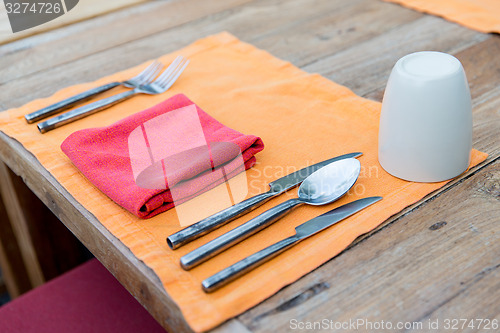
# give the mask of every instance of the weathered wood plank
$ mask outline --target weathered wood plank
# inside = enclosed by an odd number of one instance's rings
[[[251,331],[238,320],[236,319],[232,319],[214,329],[209,332],[213,333],[251,333]]]
[[[491,154],[492,158],[500,155],[500,120],[498,111],[500,108],[500,86],[498,83],[500,80],[500,57],[496,56],[500,53],[500,35],[491,35],[491,37],[483,42],[479,43],[456,54],[457,58],[462,62],[467,75],[473,100],[474,142],[477,147]]]
[[[108,0],[104,1],[100,0],[83,0],[74,8],[62,16],[61,16],[54,20],[33,28],[16,33],[12,33],[7,15],[6,7],[0,5],[0,44],[8,43],[13,41],[43,32],[61,27],[107,13],[122,8],[134,5],[145,1],[147,0]]]
[[[70,35],[62,39],[8,55],[12,66],[7,66],[1,76],[15,81],[4,83],[2,93],[9,94],[7,107],[20,105],[34,98],[46,96],[61,88],[71,84],[89,81],[174,50],[208,34],[229,30],[244,40],[255,41],[257,46],[266,48],[274,54],[299,65],[315,57],[315,53],[326,54],[334,53],[340,48],[345,48],[400,25],[421,15],[395,6],[384,7],[397,12],[388,12],[377,2],[368,4],[364,1],[341,2],[335,3],[323,0],[315,1],[314,6],[307,0],[280,2],[259,1],[245,6],[241,5],[225,11],[193,21],[189,25],[175,26],[163,32],[155,33],[159,28],[155,26],[151,36],[136,40],[126,39],[127,44],[113,47],[117,42],[103,38],[96,41],[95,35],[102,30],[124,29],[123,25],[128,25],[128,17],[121,18],[115,22],[78,35],[81,45],[86,45],[86,49],[97,51],[83,51],[83,59],[74,55],[69,58],[59,59],[58,55],[54,58],[53,49],[66,49],[62,46],[75,36]],[[293,37],[298,30],[307,31],[317,26],[322,27],[327,22],[336,22],[339,27],[348,26],[340,38],[330,38],[326,35],[328,28],[323,28],[323,34],[305,47],[298,48],[292,43],[276,43],[276,39],[285,41]],[[366,19],[375,12],[379,23],[373,24],[366,28],[361,24],[353,25],[352,17],[356,11],[364,7],[368,8],[361,17]],[[37,52],[35,63],[28,61],[19,63],[19,57]],[[173,5],[169,3],[168,12],[175,12]],[[20,94],[20,91],[32,91],[32,95]],[[70,48],[67,52],[63,51],[62,56],[75,51]],[[44,86],[36,85],[40,80],[45,82]],[[107,48],[98,53],[103,44]],[[305,36],[304,40],[308,40],[312,36]],[[20,75],[23,79],[13,80]],[[286,11],[287,16],[280,15]],[[26,72],[34,75],[20,74]],[[51,65],[46,64],[48,58]],[[110,62],[109,58],[117,61]],[[100,69],[97,73],[94,68]]]
[[[21,178],[12,173],[9,169],[8,174],[10,187],[6,189],[16,197],[16,209],[22,212],[24,226],[19,232],[28,232],[28,234],[22,234],[22,238],[30,241],[30,246],[36,254],[36,258],[45,281],[52,279],[75,267],[90,258],[88,251],[50,211],[26,185]],[[15,240],[19,238],[18,234],[12,239]],[[19,221],[11,221],[11,225]],[[13,208],[9,206],[7,212]],[[13,226],[17,231],[17,226]],[[0,186],[4,186],[3,182]]]
[[[159,32],[233,7],[251,1],[249,0],[236,0],[213,2],[193,0],[181,1],[151,2],[92,19],[28,39],[0,47],[1,64],[0,69],[0,84],[47,69],[53,69],[62,64],[69,64],[78,59],[134,41]],[[129,61],[129,65],[107,59],[107,62],[115,63],[115,71],[134,65],[148,59],[147,46],[141,51],[146,51],[143,57],[136,58],[123,54]],[[157,45],[164,45],[166,40],[156,41]],[[95,68],[88,73],[96,72]],[[25,61],[18,61],[21,57]],[[36,57],[30,56],[36,53]]]
[[[488,329],[486,320],[481,323],[480,319],[500,319],[499,307],[498,302],[500,286],[500,272],[498,264],[495,266],[486,268],[479,272],[473,277],[475,283],[471,284],[463,281],[459,283],[464,285],[463,289],[455,295],[444,301],[444,304],[421,319],[422,322],[437,322],[442,329],[446,323],[445,319],[459,319],[457,326],[459,332],[487,332],[495,331],[494,326],[489,322]],[[460,319],[466,319],[465,327],[462,331],[463,322]],[[481,300],[478,302],[471,302],[471,298]],[[472,326],[468,326],[472,323]]]
[[[425,47],[416,42],[432,44],[429,33],[441,32],[433,43],[442,43],[451,49],[453,44],[459,49],[488,37],[433,17],[426,17],[411,24],[403,24],[408,21],[412,22],[421,15],[400,7],[380,2],[354,1],[347,6],[333,5],[327,1],[316,1],[314,6],[307,4],[307,8],[314,8],[313,13],[303,10],[306,0],[297,0],[292,2],[285,2],[278,7],[273,3],[261,1],[206,17],[195,21],[154,35],[94,54],[60,66],[54,66],[48,71],[41,69],[32,75],[3,85],[3,92],[8,93],[10,98],[5,104],[9,107],[20,105],[34,98],[46,96],[67,85],[88,81],[174,50],[207,34],[228,30],[244,40],[248,40],[278,56],[300,66],[306,64],[305,69],[328,76],[335,70],[338,77],[331,77],[335,81],[348,86],[356,91],[357,85],[362,84],[369,91],[384,86],[391,67],[398,58],[383,45],[398,36],[408,35],[419,26],[423,37],[413,42],[418,44],[414,48]],[[326,32],[330,29],[322,27],[330,20],[346,30],[339,38],[329,38]],[[39,59],[45,59],[44,54],[52,54],[52,50],[63,43],[50,44],[50,49],[36,49]],[[356,8],[368,8],[358,21],[351,19]],[[82,43],[92,45],[95,33],[91,35],[78,36]],[[302,33],[303,39],[295,37],[298,31],[316,31],[320,26],[319,35]],[[383,44],[370,52],[365,52],[373,46],[370,37],[378,34],[376,45]],[[363,69],[348,62],[362,63],[367,57],[370,61]],[[347,52],[346,63],[331,58]],[[372,16],[378,18],[377,23],[365,24]],[[19,92],[26,89],[33,92],[29,97]],[[287,12],[287,21],[283,20],[282,12]],[[42,86],[36,85],[41,80],[47,83]],[[305,47],[299,44],[302,40],[307,41]],[[349,77],[360,82],[349,82]],[[318,61],[310,63],[316,55]],[[168,46],[162,41],[169,40]],[[95,73],[95,68],[100,68],[99,72]],[[263,20],[257,24],[257,18]],[[346,49],[343,53],[336,51]],[[117,61],[110,62],[109,58]],[[433,23],[427,28],[428,23]]]
[[[500,74],[498,68],[500,68],[500,58],[492,56],[492,54],[500,54],[500,35],[483,35],[487,38],[471,46],[452,54],[458,58],[463,64],[467,77],[471,91],[471,95],[473,100],[473,107],[478,106],[496,97],[499,93],[500,88],[497,83],[500,78]],[[384,85],[373,91],[366,94],[366,97],[381,101],[385,87]]]
[[[9,294],[12,298],[16,297],[32,288],[31,282],[30,282],[18,244],[5,206],[3,200],[0,199],[0,266],[2,269],[2,279]]]
[[[308,19],[292,21],[279,28],[257,37],[253,36],[248,37],[252,44],[269,51],[280,58],[291,61],[294,65],[307,69],[306,66],[370,40],[376,37],[408,24],[423,17],[421,13],[396,6],[389,6],[379,1],[355,1],[338,8],[329,8],[318,13],[322,15]]]
[[[500,265],[500,194],[498,186],[500,179],[500,159],[428,203],[423,207],[413,211],[338,256],[292,285],[287,287],[263,303],[237,318],[254,332],[284,331],[290,328],[290,320],[311,321],[325,319],[342,322],[359,319],[373,321],[390,321],[427,322],[429,318],[477,318],[482,315],[492,319],[499,317],[498,296],[498,272]],[[465,297],[480,289],[483,296],[488,290],[494,295],[483,298],[477,296]]]
[[[470,88],[473,105],[473,147],[480,150],[488,153],[492,159],[500,156],[500,142],[497,138],[500,137],[500,117],[498,117],[498,110],[500,107],[500,87],[498,83],[500,79],[500,57],[492,56],[500,53],[500,36],[496,35],[491,35],[485,40],[454,54],[462,63],[466,72]],[[367,97],[381,101],[386,86],[381,86],[379,89],[368,94]],[[386,73],[390,73],[389,67]]]
[[[11,223],[14,234],[19,245],[20,253],[23,259],[25,267],[27,271],[30,282],[33,287],[39,286],[45,282],[45,278],[41,269],[37,254],[29,230],[29,225],[22,206],[20,202],[8,170],[4,163],[0,163],[0,185],[1,196],[7,210],[7,214]]]
[[[491,99],[476,106],[473,113],[473,143],[474,147],[481,150],[489,153],[491,158],[497,158],[500,154],[500,140],[497,139],[500,137],[500,118],[498,115],[498,111],[500,108],[500,89],[496,89],[496,96],[491,96]]]
[[[317,1],[321,15],[296,12],[300,1],[279,9],[287,12],[294,20],[288,25],[281,22],[277,25],[269,26],[263,23],[264,30],[254,31],[240,27],[248,28],[249,21],[255,24],[254,17],[262,17],[267,21],[276,22],[276,13],[273,7],[260,2],[220,13],[215,21],[213,17],[207,17],[183,26],[174,28],[147,38],[130,43],[125,46],[113,48],[46,72],[41,72],[26,80],[18,80],[12,84],[5,85],[3,92],[9,95],[9,106],[19,105],[35,97],[20,93],[25,88],[37,94],[47,95],[59,88],[69,84],[65,79],[68,75],[76,81],[82,82],[94,79],[103,73],[115,71],[120,64],[109,62],[108,58],[116,57],[120,54],[126,54],[133,59],[137,56],[146,59],[162,54],[165,50],[152,47],[159,44],[159,40],[169,40],[172,50],[185,44],[185,38],[197,39],[201,31],[217,32],[225,26],[233,28],[245,35],[245,39],[255,39],[256,44],[295,63],[306,63],[317,53],[322,57],[332,51],[333,55],[359,64],[355,66],[343,66],[340,80],[358,80],[367,92],[378,88],[379,99],[392,66],[397,59],[395,54],[425,48],[433,43],[452,52],[484,39],[498,41],[497,37],[477,33],[434,17],[415,16],[413,11],[389,4],[378,2],[376,6],[369,2],[354,2],[347,6],[326,6],[324,1]],[[354,27],[354,32],[347,34],[341,38],[325,42],[304,33],[304,38],[293,39],[299,31],[315,31],[315,23],[322,28],[329,18],[338,25],[340,31],[347,31]],[[377,24],[371,24],[369,32],[361,29],[368,24],[357,23],[351,18],[356,11],[360,11],[360,7],[366,7],[366,16],[360,15],[360,23],[373,16],[378,17]],[[310,69],[330,61],[331,56],[304,67]],[[375,45],[388,45],[402,50],[395,52],[382,49]],[[470,54],[477,52],[487,53],[489,44],[484,47],[475,47]],[[316,40],[301,48],[296,46],[301,40]],[[43,79],[48,84],[41,89],[36,83]],[[325,67],[319,73],[328,76],[329,68]],[[406,24],[393,18],[403,18],[411,23]],[[361,37],[366,35],[370,36],[371,32],[378,34],[375,38]],[[480,131],[491,133],[495,126],[490,126],[488,130]],[[102,69],[97,73],[91,69],[96,66]],[[471,91],[475,97],[475,85],[471,84]],[[417,39],[406,38],[413,35],[422,36]],[[488,126],[491,120],[487,118],[483,123]],[[335,61],[336,66],[342,66],[342,62]],[[398,37],[404,44],[395,43]],[[343,48],[347,50],[335,53],[335,51]],[[367,57],[371,61],[363,62]],[[355,31],[362,31],[358,36]],[[279,40],[287,41],[278,44]],[[366,38],[366,42],[358,43]],[[147,54],[141,50],[149,50]],[[250,10],[252,16],[247,15]],[[377,51],[370,51],[372,47]],[[484,147],[474,145],[480,149]]]
[[[34,156],[25,150],[20,143],[9,138],[4,133],[0,131],[0,158],[12,171],[21,176],[27,185],[68,228],[106,267],[138,300],[156,319],[164,327],[174,332],[192,332],[184,320],[176,304],[169,298],[156,274],[141,261],[136,258],[125,245],[117,239],[92,215],[75,200],[54,178],[48,171],[44,169]]]
[[[318,72],[336,82],[347,86],[359,95],[365,96],[384,87],[386,83],[392,68],[398,59],[409,53],[425,50],[431,50],[445,52],[453,54],[459,52],[488,38],[488,34],[482,34],[448,22],[440,18],[431,16],[426,16],[368,40],[344,51],[339,52],[304,67],[305,71]]]

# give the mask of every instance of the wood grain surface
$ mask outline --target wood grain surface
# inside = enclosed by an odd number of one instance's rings
[[[1,284],[2,294],[6,290],[11,298],[14,298],[31,289],[32,285],[22,257],[21,250],[15,236],[12,224],[11,225],[9,215],[5,206],[4,200],[0,200],[0,263],[2,278]],[[3,163],[3,168],[7,169],[4,164]]]
[[[0,44],[9,43],[9,42],[58,28],[81,21],[129,6],[143,2],[148,0],[108,0],[104,1],[100,0],[80,0],[78,5],[64,15],[59,17],[54,20],[33,28],[13,34],[7,16],[7,8],[2,4],[0,4]]]
[[[20,201],[14,186],[12,178],[9,174],[10,171],[3,162],[0,166],[0,178],[2,185],[1,190],[1,196],[5,206],[9,208],[7,211],[9,220],[16,222],[12,224],[13,233],[16,237],[19,243],[19,247],[22,258],[25,263],[30,282],[33,287],[41,286],[45,281],[41,267],[37,258],[37,254],[31,238],[31,234],[29,230],[29,226],[24,209]]]
[[[453,54],[461,60],[467,73],[473,99],[474,134],[473,147],[491,154],[486,162],[391,218],[375,231],[357,240],[349,249],[260,304],[217,328],[213,332],[284,332],[292,329],[291,321],[316,321],[324,319],[340,322],[359,319],[370,321],[415,322],[427,325],[429,321],[452,319],[500,319],[500,185],[500,84],[500,36],[480,33],[436,17],[420,13],[387,2],[368,0],[255,0],[237,0],[219,1],[188,0],[147,2],[0,46],[0,108],[7,109],[50,94],[69,85],[90,81],[177,49],[207,35],[225,30],[309,72],[317,72],[365,97],[381,101],[385,85],[393,65],[402,55],[419,50],[437,50]],[[156,276],[61,187],[19,143],[0,133],[0,157],[93,253],[169,332],[190,331],[176,306],[164,291]],[[476,327],[459,330],[469,332],[481,331]]]

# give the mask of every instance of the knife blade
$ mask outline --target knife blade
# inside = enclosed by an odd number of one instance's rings
[[[299,242],[337,223],[382,199],[382,197],[369,197],[354,201],[339,207],[310,220],[300,225],[295,228],[296,233],[292,236],[282,240],[264,249],[253,254],[209,277],[202,282],[202,287],[205,292],[209,293],[214,291],[234,280],[288,249]]]
[[[198,222],[167,237],[167,243],[171,249],[176,249],[187,243],[204,235],[245,214],[263,204],[272,198],[298,185],[311,174],[324,166],[336,161],[349,158],[357,158],[363,154],[359,152],[355,152],[335,157],[304,168],[287,175],[269,183],[270,190],[240,202]]]

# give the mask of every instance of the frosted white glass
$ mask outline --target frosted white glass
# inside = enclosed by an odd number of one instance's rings
[[[424,51],[410,54],[398,60],[391,73],[384,95],[380,120],[378,156],[381,166],[392,175],[406,180],[418,182],[436,182],[451,179],[463,173],[469,165],[472,140],[472,110],[470,93],[465,73],[459,60],[451,55],[439,52]]]

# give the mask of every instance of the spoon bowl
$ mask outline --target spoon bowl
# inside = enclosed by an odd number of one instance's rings
[[[299,188],[298,194],[299,200],[306,204],[315,205],[323,205],[335,201],[344,195],[355,184],[360,173],[360,163],[357,159],[349,158],[332,163],[318,170],[305,179]]]
[[[292,198],[264,212],[251,220],[207,243],[182,257],[180,261],[182,269],[188,270],[198,265],[246,238],[261,230],[290,212],[293,208],[303,204],[318,205],[322,205],[330,203],[342,197],[355,184],[360,172],[360,163],[357,159],[349,158],[330,163],[313,173],[304,180],[298,191],[298,198]]]

